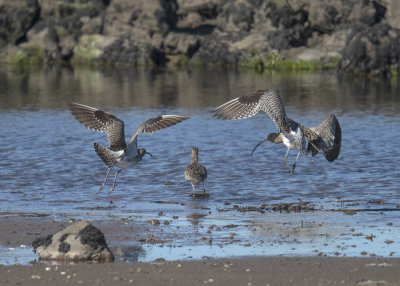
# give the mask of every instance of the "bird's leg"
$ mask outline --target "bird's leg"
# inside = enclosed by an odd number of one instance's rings
[[[204,181],[202,182],[203,184],[203,194],[205,194],[206,193],[204,185]]]
[[[286,165],[288,154],[289,150],[291,149],[289,148],[288,148],[286,153],[284,157],[284,165]]]
[[[300,151],[299,151],[295,161],[290,172],[291,175],[293,175],[295,167],[296,167],[296,163],[299,157],[300,153]]]
[[[122,170],[121,168],[120,170],[116,171],[114,181],[112,186],[108,192],[109,195],[113,190],[114,190],[117,178],[119,174]]]
[[[102,184],[100,188],[100,190],[102,190],[104,186],[111,171],[113,167],[110,167],[107,172],[106,176],[103,183]]]
[[[192,184],[191,182],[194,193],[194,195],[196,195],[196,191],[195,187],[193,183]]]

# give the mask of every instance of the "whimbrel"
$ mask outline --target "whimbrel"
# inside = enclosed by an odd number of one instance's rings
[[[218,107],[212,111],[214,116],[220,119],[228,120],[249,118],[255,115],[259,112],[265,112],[273,121],[278,129],[279,133],[270,133],[267,138],[256,145],[251,153],[252,155],[257,147],[267,141],[272,142],[277,144],[282,143],[288,148],[284,158],[284,164],[286,164],[288,153],[290,149],[299,150],[296,159],[289,173],[293,174],[300,153],[306,155],[311,152],[313,157],[318,153],[322,153],[328,161],[332,162],[337,159],[340,152],[341,138],[341,128],[337,118],[333,115],[329,115],[327,119],[318,126],[314,127],[306,127],[287,117],[282,101],[277,90],[271,89],[267,90],[258,90],[249,94],[234,99]],[[308,146],[306,148],[306,138],[308,142]]]
[[[114,190],[117,178],[122,169],[132,167],[141,161],[142,157],[146,154],[152,155],[144,149],[137,147],[137,139],[139,134],[145,134],[153,133],[181,122],[189,118],[176,115],[161,115],[155,118],[151,118],[139,125],[135,132],[127,144],[125,141],[124,122],[116,117],[102,110],[77,103],[71,102],[69,106],[72,113],[79,122],[86,127],[92,130],[102,132],[106,131],[110,147],[108,148],[94,142],[94,148],[97,155],[104,163],[108,168],[106,176],[99,190],[102,190],[113,167],[120,168],[116,171],[113,184],[109,191],[109,194]]]
[[[198,148],[194,147],[192,149],[192,157],[191,162],[187,168],[185,170],[184,175],[185,179],[191,183],[193,188],[194,194],[195,196],[196,192],[195,185],[202,183],[203,183],[203,193],[205,194],[204,182],[207,177],[207,172],[205,167],[198,162]]]

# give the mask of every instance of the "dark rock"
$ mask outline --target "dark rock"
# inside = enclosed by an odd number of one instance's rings
[[[268,38],[270,42],[272,48],[279,50],[288,49],[294,47],[298,47],[306,44],[307,39],[312,35],[311,29],[307,26],[305,24],[308,18],[308,13],[302,8],[296,11],[292,7],[288,6],[283,6],[283,7],[272,10],[268,15],[271,21],[272,25],[279,29],[278,30],[272,31],[267,32]]]
[[[302,8],[296,11],[290,6],[283,6],[283,7],[272,10],[268,15],[273,25],[274,26],[278,28],[290,29],[291,28],[298,25],[298,24],[302,25],[307,21],[308,17],[308,13],[304,10]]]
[[[218,27],[223,30],[232,31],[249,31],[253,22],[253,18],[254,12],[253,8],[249,5],[247,5],[242,2],[234,1],[230,1],[223,6],[222,10],[219,14],[217,19],[218,21]]]
[[[136,41],[149,44],[159,49],[162,43],[162,39],[166,36],[169,31],[175,27],[178,18],[176,13],[177,7],[176,1],[162,0],[137,0],[133,1],[129,0],[113,0],[110,4],[105,13],[105,17],[104,34],[115,37],[125,36],[130,37]]]
[[[90,224],[89,224],[80,231],[78,235],[80,236],[80,240],[82,244],[86,244],[93,248],[102,247],[107,244],[106,243],[104,236],[101,231],[97,228]]]
[[[366,29],[360,26],[355,28],[348,38],[348,45],[343,49],[342,58],[339,63],[338,68],[341,72],[347,72],[364,75],[376,75],[381,74],[385,75],[393,69],[399,72],[400,48],[400,30],[393,28],[387,24],[382,23],[373,26]]]
[[[177,63],[177,65],[196,64],[235,66],[237,64],[264,58],[267,53],[273,53],[281,59],[315,61],[337,63],[342,55],[340,71],[370,74],[386,74],[390,70],[397,69],[398,48],[396,28],[400,28],[399,3],[395,0],[365,0],[355,1],[333,0],[136,0],[12,0],[0,0],[0,60],[12,63],[45,64],[61,63],[107,65],[160,65]],[[350,34],[348,41],[343,40]]]
[[[158,0],[160,1],[161,9],[157,10],[156,11],[154,15],[155,16],[157,20],[157,24],[160,31],[163,36],[166,36],[170,30],[174,28],[176,24],[178,18],[176,12],[178,7],[176,1],[177,0]]]
[[[163,65],[166,61],[165,54],[161,51],[149,44],[144,43],[128,38],[124,37],[120,37],[110,45],[105,48],[103,54],[95,61],[99,63],[134,65]]]
[[[38,253],[41,259],[77,261],[91,260],[102,261],[114,261],[114,256],[108,248],[104,236],[99,229],[96,228],[86,221],[80,220],[70,225],[64,229],[52,235],[42,238],[36,239],[32,244],[34,248],[34,252]]]
[[[68,253],[70,251],[71,245],[65,242],[61,242],[63,243],[60,243],[58,250],[61,253]]]
[[[208,1],[200,0],[190,0],[192,1],[184,0],[177,0],[178,8],[177,12],[181,17],[186,15],[190,13],[196,13],[204,19],[215,19],[218,15],[221,9],[221,5],[226,1],[216,0],[206,0]]]
[[[314,30],[321,33],[328,33],[334,31],[339,24],[341,24],[341,15],[338,11],[336,7],[329,5],[319,5],[312,7],[313,9],[309,15],[309,19],[313,29]]]
[[[19,46],[24,50],[29,51],[34,50],[39,52],[45,63],[49,63],[68,62],[72,56],[74,47],[77,43],[77,39],[84,33],[88,34],[102,32],[102,18],[105,8],[102,1],[96,0],[84,2],[76,0],[62,0],[58,1],[42,0],[40,3],[40,18],[35,23],[26,35],[26,41]]]
[[[354,23],[359,23],[371,26],[377,23],[380,23],[386,12],[386,8],[377,2],[380,1],[370,0],[366,0],[362,1],[355,1],[348,19]]]
[[[178,55],[185,55],[191,57],[198,49],[200,45],[200,40],[195,36],[191,35],[187,33],[180,33],[170,32],[164,41],[164,48],[167,54]]]
[[[296,25],[289,29],[285,29],[272,31],[267,34],[268,40],[270,44],[273,49],[282,50],[288,49],[294,47],[298,47],[306,44],[307,40],[311,36],[311,31],[306,31],[302,25]]]
[[[65,233],[64,235],[60,237],[59,241],[62,242],[66,241],[65,240],[69,235],[69,233]]]
[[[35,239],[32,243],[33,248],[35,249],[41,246],[47,247],[48,246],[52,243],[52,235],[49,235],[45,237],[42,237]]]
[[[229,66],[235,66],[238,62],[240,57],[238,51],[230,50],[230,46],[227,41],[228,40],[234,42],[241,38],[234,39],[238,36],[235,34],[229,34],[231,35],[219,36],[210,36],[204,39],[201,43],[201,45],[197,52],[195,53],[189,63],[191,65],[202,65]]]
[[[16,44],[20,41],[23,40],[27,32],[37,20],[40,12],[39,6],[37,0],[16,0],[12,1],[4,0],[0,0],[0,48],[7,45],[9,43]]]

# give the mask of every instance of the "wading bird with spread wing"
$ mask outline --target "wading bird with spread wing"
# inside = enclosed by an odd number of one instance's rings
[[[161,115],[157,117],[149,119],[141,124],[139,126],[127,144],[125,141],[124,122],[116,117],[102,110],[98,109],[78,103],[70,102],[69,106],[72,113],[79,122],[84,126],[92,130],[102,132],[106,132],[110,147],[108,148],[94,142],[94,148],[97,155],[104,163],[108,168],[106,176],[100,190],[103,188],[113,167],[120,168],[116,171],[113,184],[109,191],[110,194],[115,188],[118,175],[123,169],[134,166],[141,161],[142,157],[146,154],[152,155],[144,149],[137,146],[137,139],[139,134],[146,134],[153,133],[181,122],[189,118],[177,115]]]
[[[262,141],[255,146],[251,154],[254,152],[257,147],[267,141],[272,142],[277,144],[282,143],[288,148],[284,158],[284,164],[286,164],[288,153],[290,149],[299,150],[296,159],[289,173],[293,174],[300,153],[306,155],[310,153],[314,156],[318,153],[322,153],[328,161],[332,162],[337,159],[340,152],[341,140],[341,127],[335,115],[329,115],[327,119],[318,126],[314,127],[307,127],[287,117],[283,104],[278,91],[273,89],[258,90],[249,94],[234,99],[216,108],[212,112],[215,117],[225,120],[242,119],[251,117],[260,112],[266,113],[273,121],[278,129],[279,133],[270,133],[267,138]],[[306,147],[306,139],[309,143]]]

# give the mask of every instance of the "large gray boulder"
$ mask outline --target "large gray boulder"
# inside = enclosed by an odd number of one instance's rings
[[[34,240],[32,244],[35,253],[39,255],[40,259],[49,260],[78,261],[86,261],[90,260],[108,262],[114,260],[114,256],[107,246],[104,236],[100,230],[89,223],[88,221],[80,220],[70,225],[64,229],[54,234]]]

